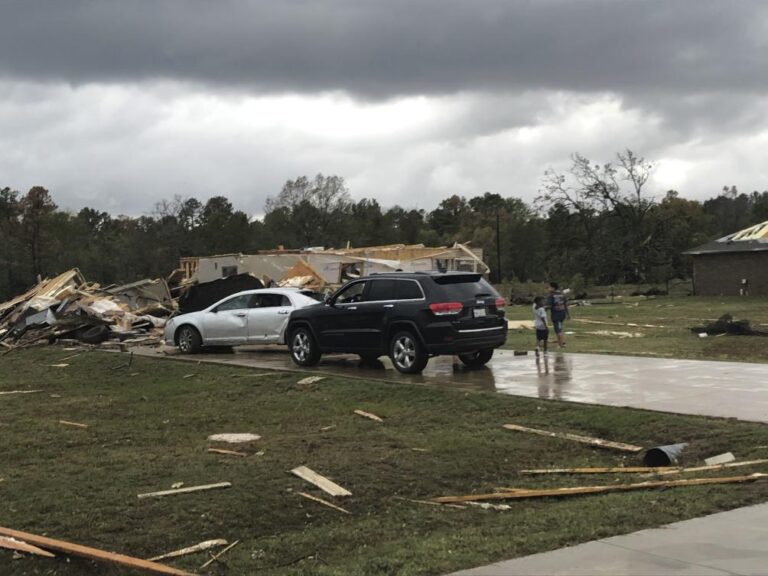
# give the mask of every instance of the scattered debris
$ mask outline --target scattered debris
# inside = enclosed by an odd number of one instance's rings
[[[302,379],[297,382],[297,384],[302,385],[310,385],[320,381],[324,379],[326,377],[318,376],[311,376]]]
[[[173,483],[171,486],[172,489],[178,489],[183,487],[184,486],[184,482],[175,482],[177,483]]]
[[[79,356],[81,356],[82,353],[76,353],[78,354],[74,354],[61,359],[61,363],[62,362],[69,360],[70,360]]]
[[[222,433],[212,435],[207,438],[210,441],[232,443],[244,443],[258,440],[262,437],[258,434],[246,433]]]
[[[559,474],[609,474],[632,473],[652,473],[656,474],[673,472],[676,473],[684,470],[679,467],[584,467],[582,468],[561,468],[539,469],[529,469],[520,471],[521,474],[532,475]]]
[[[221,546],[225,546],[228,544],[227,540],[221,539],[216,539],[214,540],[207,540],[195,545],[170,552],[149,559],[147,560],[153,562],[166,559],[174,558],[202,551],[208,550],[215,547]]]
[[[69,364],[67,363],[59,363],[57,364],[53,364],[49,365],[49,367],[60,368],[64,368],[69,366]]]
[[[183,376],[183,379],[186,379],[191,378],[197,375],[196,373],[191,373]]]
[[[496,504],[485,502],[467,502],[467,504],[485,509],[490,509],[494,510],[507,511],[512,509],[513,507],[507,504]]]
[[[169,495],[183,494],[222,488],[228,488],[233,485],[229,482],[222,482],[213,484],[195,486],[184,488],[167,490],[157,492],[143,493],[136,496],[140,499],[152,497],[161,497]]]
[[[352,514],[351,512],[332,503],[304,492],[297,492],[297,494],[306,498],[317,502],[347,514]]]
[[[212,555],[210,559],[202,565],[200,567],[201,570],[220,558],[224,554],[228,551],[236,546],[240,542],[241,541],[237,540],[228,546],[223,550],[216,555]]]
[[[517,320],[519,321],[507,320],[508,329],[512,330],[513,329],[522,329],[531,330],[535,327],[533,321],[525,320]]]
[[[697,333],[701,338],[703,334],[712,335],[726,334],[735,335],[760,336],[768,336],[768,331],[758,330],[751,328],[750,321],[745,319],[739,320],[734,320],[730,314],[725,314],[713,322],[710,322],[703,326],[692,327],[690,332]]]
[[[18,390],[4,391],[0,391],[0,395],[26,394],[37,393],[37,392],[41,392],[44,390],[35,389],[37,390]]]
[[[305,466],[300,466],[291,470],[292,473],[302,479],[316,486],[332,496],[351,496],[352,493],[325,477],[317,473]]]
[[[557,488],[547,489],[504,489],[505,491],[493,493],[461,496],[450,496],[434,498],[433,501],[442,504],[449,503],[530,498],[567,496],[647,489],[654,488],[663,488],[749,482],[768,477],[768,474],[755,473],[747,476],[738,476],[730,477],[651,481],[631,484],[621,484],[597,486]]]
[[[212,448],[208,448],[207,451],[213,453],[236,456],[241,457],[246,457],[247,455],[246,453],[237,451],[222,449]]]
[[[722,454],[708,458],[705,458],[704,462],[707,466],[711,466],[724,464],[736,461],[735,456],[731,452],[727,452]]]
[[[0,548],[4,548],[50,558],[54,558],[55,555],[45,550],[14,538],[0,536]]]
[[[334,424],[332,425],[331,425],[320,428],[320,431],[327,431],[332,429],[336,427],[336,425]]]
[[[437,502],[425,500],[413,499],[397,496],[394,497],[394,498],[405,501],[415,503],[428,505],[435,506],[443,506],[461,509],[465,509],[467,507],[462,505],[452,504],[442,504]]]
[[[88,428],[88,426],[89,425],[80,423],[62,420],[58,420],[60,424],[74,427],[83,428]]]
[[[184,314],[202,310],[228,296],[242,291],[263,288],[263,284],[259,279],[248,273],[244,273],[217,279],[209,282],[188,284],[181,287],[179,291],[178,302],[179,313]]]
[[[632,452],[638,452],[644,449],[640,446],[622,443],[601,439],[568,433],[554,432],[521,426],[513,424],[505,424],[503,427],[510,430],[536,434],[550,437],[570,440],[591,445],[597,447]]]
[[[581,334],[588,334],[592,335],[601,336],[614,337],[622,339],[627,338],[640,338],[645,336],[645,334],[638,332],[611,331],[609,330],[597,330],[595,331],[582,331]]]
[[[384,422],[384,420],[378,416],[374,414],[357,409],[353,411],[353,412],[358,415],[378,422]]]
[[[419,448],[413,447],[415,448],[411,448],[412,451],[423,452],[429,452],[429,450],[424,448]]]
[[[7,528],[0,527],[0,535],[6,536],[48,549],[91,559],[110,562],[136,569],[141,569],[161,574],[176,576],[195,576],[187,572],[145,560],[72,543]]]
[[[662,325],[627,323],[613,322],[599,321],[580,318],[575,318],[570,321],[573,321],[582,323],[597,324],[601,325],[622,326],[632,327],[653,328],[665,328],[667,327]]]

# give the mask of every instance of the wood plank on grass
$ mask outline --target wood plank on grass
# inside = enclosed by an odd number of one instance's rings
[[[530,475],[555,474],[602,474],[625,473],[643,473],[663,475],[678,474],[697,472],[721,470],[721,469],[768,464],[768,459],[754,460],[685,468],[683,467],[604,467],[564,468],[537,469],[521,470],[520,473]]]
[[[148,561],[154,562],[156,561],[178,557],[210,549],[219,546],[225,546],[229,543],[224,539],[217,539],[213,540],[207,540],[195,545],[170,552],[148,559]]]
[[[547,497],[557,497],[648,489],[706,485],[751,482],[768,476],[768,474],[761,474],[757,473],[745,476],[675,480],[651,481],[639,483],[596,486],[574,487],[547,489],[520,489],[512,488],[496,493],[459,496],[449,496],[434,498],[433,501],[443,504],[492,500],[500,500]]]
[[[361,410],[357,409],[353,412],[358,415],[378,422],[384,422],[384,420],[378,416],[377,415]]]
[[[50,558],[55,558],[55,555],[45,550],[22,541],[7,537],[0,537],[0,548],[4,548]]]
[[[246,457],[247,455],[246,453],[237,451],[223,449],[213,448],[208,448],[207,451],[213,453],[242,457]]]
[[[298,495],[322,504],[329,507],[347,514],[352,514],[351,512],[332,503],[318,497],[309,494],[304,492],[297,492]]]
[[[2,527],[0,527],[0,535],[17,539],[46,549],[53,550],[86,558],[110,562],[137,569],[175,576],[194,576],[190,573],[145,560],[77,544]]]
[[[88,428],[88,425],[86,424],[68,421],[62,420],[59,421],[60,424],[69,426],[73,427],[84,428]]]
[[[212,484],[195,486],[148,493],[140,494],[137,497],[141,499],[152,497],[161,497],[169,495],[173,495],[190,493],[222,488],[228,488],[233,485],[229,482],[221,482]]]
[[[0,395],[26,394],[28,394],[42,392],[42,390],[12,390],[10,391],[0,391]]]
[[[643,447],[634,445],[597,438],[573,434],[569,433],[555,432],[522,426],[514,424],[503,424],[504,429],[535,434],[550,437],[570,440],[602,448],[631,452],[639,452],[643,450]]]
[[[300,466],[291,470],[291,473],[308,482],[316,486],[332,496],[351,496],[352,493],[325,477],[317,473],[305,466]]]

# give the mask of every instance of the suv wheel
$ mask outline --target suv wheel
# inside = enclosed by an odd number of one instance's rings
[[[421,344],[411,331],[402,331],[395,334],[390,343],[389,350],[392,363],[399,372],[407,374],[417,374],[422,372],[428,361],[427,355]]]
[[[187,354],[194,354],[200,351],[202,344],[202,340],[198,331],[193,326],[182,326],[179,330],[177,338],[178,346],[181,352]]]
[[[291,359],[300,366],[314,366],[319,362],[321,354],[317,345],[310,331],[305,327],[299,327],[291,333],[290,342]]]
[[[489,348],[470,353],[460,354],[458,355],[460,360],[468,367],[473,368],[483,367],[492,357],[494,353],[494,348]]]

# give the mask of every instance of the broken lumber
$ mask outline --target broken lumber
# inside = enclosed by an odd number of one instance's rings
[[[205,568],[213,562],[218,560],[221,556],[234,547],[241,541],[237,540],[215,555],[212,555],[210,559],[202,565],[201,565],[200,569]]]
[[[249,433],[223,433],[207,436],[209,441],[232,443],[241,443],[259,440],[261,436],[257,434]]]
[[[179,557],[185,555],[191,554],[196,552],[203,551],[219,546],[225,546],[228,544],[227,540],[221,539],[217,539],[213,540],[207,540],[195,545],[170,552],[149,559],[147,560],[153,562],[161,560]]]
[[[58,364],[53,364],[49,365],[49,367],[60,368],[64,368],[69,366],[69,364],[67,363],[56,363]]]
[[[14,538],[6,537],[0,537],[0,548],[4,548],[50,558],[55,558],[55,555],[45,550]]]
[[[183,488],[154,492],[140,494],[136,496],[140,499],[152,497],[161,497],[169,495],[183,494],[222,488],[228,488],[233,485],[229,482],[222,482],[213,484],[195,486]]]
[[[333,496],[351,496],[352,493],[325,477],[317,473],[305,466],[300,466],[291,470],[291,473],[308,482],[316,486],[327,493]]]
[[[760,459],[756,460],[733,462],[722,464],[709,465],[687,468],[683,468],[679,471],[687,473],[691,472],[714,471],[723,469],[757,465],[768,464],[768,459]],[[669,474],[675,472],[663,472],[660,474]]]
[[[624,443],[568,433],[554,432],[538,429],[512,424],[503,424],[505,429],[529,433],[550,437],[570,440],[601,448],[612,449],[629,452],[639,452],[643,450],[643,447]]]
[[[682,467],[611,467],[561,468],[521,470],[520,473],[530,475],[555,474],[586,474],[643,473],[663,475],[720,470],[727,468],[739,467],[768,464],[768,459],[759,459],[755,460],[686,468]]]
[[[324,379],[326,377],[318,376],[310,376],[297,381],[297,384],[302,385],[310,385],[320,381]]]
[[[304,492],[297,492],[297,494],[306,498],[317,502],[329,507],[347,514],[352,514],[351,512],[332,503]]]
[[[6,536],[48,549],[91,559],[110,562],[137,569],[175,576],[194,576],[190,573],[145,560],[72,543],[7,528],[0,526],[0,535]]]
[[[497,493],[457,496],[449,496],[434,498],[433,501],[441,504],[471,502],[491,500],[497,500],[567,496],[637,490],[655,488],[663,488],[719,484],[751,482],[768,476],[768,474],[761,474],[757,473],[745,476],[675,480],[652,481],[628,484],[560,488],[548,489],[521,489],[511,488]]]
[[[731,452],[727,452],[722,454],[707,458],[706,457],[704,461],[706,466],[715,465],[719,465],[732,462],[736,460],[735,456]]]
[[[18,390],[4,391],[0,391],[0,395],[26,394],[41,392],[44,390]]]
[[[384,422],[384,420],[383,419],[376,415],[362,410],[357,409],[353,411],[353,412],[358,415],[378,422]]]
[[[207,451],[213,453],[236,456],[241,457],[246,457],[247,455],[246,453],[237,451],[222,449],[212,448],[208,448]]]
[[[83,428],[88,428],[88,426],[89,425],[80,423],[62,420],[58,420],[60,424],[74,427]]]

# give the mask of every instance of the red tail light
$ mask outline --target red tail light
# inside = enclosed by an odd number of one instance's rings
[[[463,307],[462,303],[458,302],[445,302],[443,303],[433,303],[429,305],[430,310],[437,316],[453,315],[457,315],[462,311]]]
[[[495,305],[497,308],[501,308],[505,307],[506,303],[504,299],[502,298],[497,298],[495,301]]]

